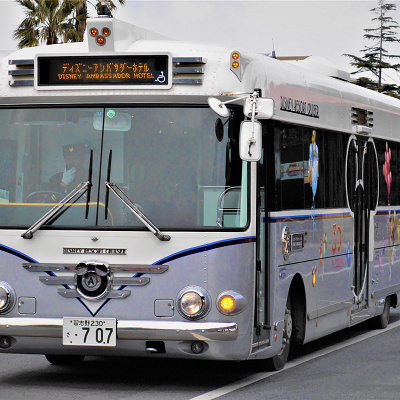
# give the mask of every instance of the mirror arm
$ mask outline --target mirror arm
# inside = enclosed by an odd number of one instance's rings
[[[250,93],[251,105],[252,113],[251,117],[252,125],[252,135],[250,139],[249,137],[249,145],[248,154],[251,158],[252,157],[251,150],[251,146],[255,145],[254,132],[255,121],[256,111],[257,101],[259,93],[255,90],[251,95]]]

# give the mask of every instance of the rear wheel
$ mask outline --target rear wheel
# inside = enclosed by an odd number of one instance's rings
[[[285,365],[288,358],[290,347],[291,340],[293,329],[293,323],[291,301],[290,297],[288,297],[286,305],[285,314],[283,334],[282,344],[281,351],[276,355],[269,359],[265,360],[267,369],[275,371],[281,370]]]
[[[385,304],[384,309],[381,315],[374,317],[373,322],[375,328],[378,329],[385,329],[387,326],[389,321],[390,315],[391,299],[392,298],[388,297],[385,300]]]
[[[49,354],[44,356],[46,357],[46,358],[51,364],[56,365],[62,366],[75,365],[79,364],[84,361],[85,356],[83,355],[55,355]]]

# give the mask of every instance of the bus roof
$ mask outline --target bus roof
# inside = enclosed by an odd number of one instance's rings
[[[103,104],[108,101],[118,104],[155,102],[164,103],[206,104],[208,96],[218,96],[222,99],[232,97],[232,93],[253,92],[255,88],[261,89],[261,96],[274,99],[275,105],[275,119],[323,128],[367,134],[389,135],[397,139],[396,127],[400,125],[400,101],[345,81],[347,74],[315,56],[291,63],[226,45],[196,44],[174,40],[148,30],[108,17],[87,19],[87,29],[84,42],[27,48],[14,52],[3,59],[3,78],[0,84],[0,104],[6,105],[47,103],[52,104]],[[147,76],[157,75],[151,84],[130,80],[125,81],[121,71],[127,60],[135,65],[147,63],[156,65],[160,56],[165,61],[162,67],[148,67]],[[86,80],[76,75],[76,64],[84,64],[93,71],[102,61],[104,65],[111,60],[116,60],[110,76],[116,75],[116,80],[104,83],[92,73]],[[368,122],[359,132],[353,119],[363,114]],[[57,65],[58,74],[46,81],[48,65]],[[104,42],[99,44],[96,40],[103,35]]]

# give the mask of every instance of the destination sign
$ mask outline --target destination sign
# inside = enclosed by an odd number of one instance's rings
[[[135,86],[147,86],[164,88],[169,87],[168,64],[168,55],[105,55],[100,56],[37,56],[37,69],[38,73],[37,86],[42,88],[51,86],[60,87],[83,86],[116,86],[120,85]]]

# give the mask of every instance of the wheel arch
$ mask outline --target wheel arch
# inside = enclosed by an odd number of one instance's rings
[[[289,296],[291,300],[291,304],[293,316],[293,334],[292,339],[295,343],[302,344],[305,338],[306,324],[306,313],[307,307],[306,300],[305,287],[303,279],[301,275],[298,272],[293,278],[290,287],[289,292]]]
[[[392,308],[396,308],[396,307],[398,303],[398,298],[397,293],[395,293],[387,297],[390,299],[390,303]]]

